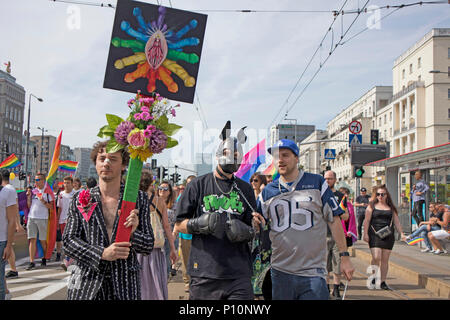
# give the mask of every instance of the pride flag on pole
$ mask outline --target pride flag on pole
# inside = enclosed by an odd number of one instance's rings
[[[0,169],[5,168],[14,168],[22,164],[20,162],[18,159],[14,153],[13,153],[2,162],[0,164]]]
[[[57,223],[57,215],[55,199],[54,193],[51,187],[56,179],[57,172],[59,165],[59,160],[61,147],[62,131],[61,131],[57,139],[48,175],[46,179],[46,183],[44,189],[44,193],[48,193],[51,197],[53,201],[53,208],[49,210],[48,222],[47,235],[47,249],[45,255],[45,259],[50,259],[56,242]]]
[[[265,139],[263,139],[255,146],[243,157],[241,166],[234,176],[236,176],[249,183],[251,177],[257,170],[260,165],[265,162],[265,151],[266,153],[265,144]]]
[[[280,176],[273,163],[271,163],[269,167],[266,168],[263,172],[264,175],[271,175],[273,181],[277,180]]]

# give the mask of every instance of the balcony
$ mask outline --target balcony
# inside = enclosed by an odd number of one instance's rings
[[[419,87],[425,87],[425,83],[422,81],[415,81],[410,85],[402,90],[396,93],[389,99],[389,103],[390,103],[405,95],[411,91]]]
[[[409,130],[408,127],[404,126],[402,126],[401,131],[401,132],[405,132]]]
[[[398,135],[400,133],[400,129],[396,129],[395,131],[394,129],[394,136]]]

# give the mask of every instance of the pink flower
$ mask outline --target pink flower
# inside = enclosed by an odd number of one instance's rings
[[[142,107],[141,108],[142,113],[143,112],[147,112],[148,113],[149,112],[149,108],[145,106],[144,106]]]
[[[134,113],[134,119],[136,120],[140,120],[141,118],[141,114],[140,113],[136,113],[135,115]]]
[[[91,200],[90,190],[88,189],[86,189],[81,191],[78,197],[78,200],[80,204],[82,207],[86,207],[90,204]]]
[[[147,112],[142,112],[141,115],[141,119],[145,121],[147,121],[153,119],[153,117]]]
[[[149,105],[154,102],[154,99],[152,98],[144,98],[144,103]]]
[[[150,138],[152,134],[156,129],[157,128],[153,125],[148,125],[146,129],[144,131],[144,135],[146,138]]]
[[[174,108],[172,108],[170,112],[171,112],[172,116],[175,117],[176,116],[176,112]]]
[[[130,106],[136,101],[133,99],[131,99],[127,102],[128,106]]]
[[[135,129],[131,131],[128,137],[128,141],[131,146],[136,147],[145,147],[147,143],[148,146],[148,139],[145,138],[144,132],[138,129]]]

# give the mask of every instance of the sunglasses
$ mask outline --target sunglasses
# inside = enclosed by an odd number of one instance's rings
[[[260,182],[258,181],[260,180],[254,179],[250,182]]]
[[[167,187],[158,187],[159,190],[167,191],[170,189]]]
[[[382,196],[382,197],[386,196],[386,193],[376,193],[376,196]]]

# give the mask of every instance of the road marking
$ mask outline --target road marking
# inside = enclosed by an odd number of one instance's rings
[[[7,280],[7,284],[14,284],[19,283],[32,281],[39,280],[47,280],[63,275],[67,275],[67,272],[63,271],[61,272],[55,273],[37,276],[31,277],[24,277]]]
[[[40,290],[32,294],[15,298],[12,299],[14,300],[42,300],[55,293],[66,287],[67,287],[67,283],[69,278],[69,276],[68,276],[55,283]]]

